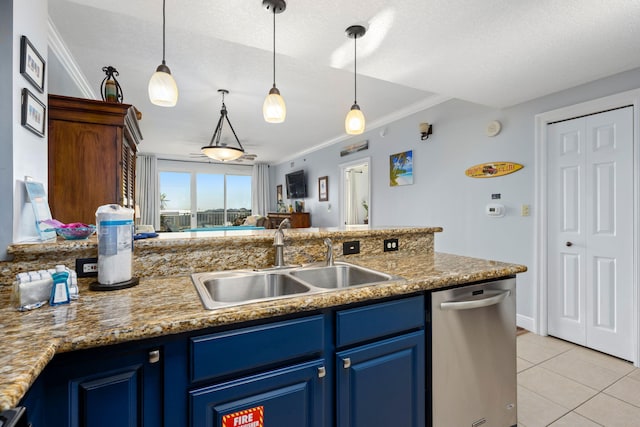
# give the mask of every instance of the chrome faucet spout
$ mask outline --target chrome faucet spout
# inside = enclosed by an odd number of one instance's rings
[[[285,266],[284,255],[284,235],[283,228],[289,226],[290,222],[288,218],[285,218],[279,225],[274,235],[274,240],[273,247],[274,245],[276,250],[274,266],[279,267]]]
[[[326,265],[329,266],[333,266],[334,264],[332,242],[330,238],[325,238],[323,243],[327,246],[326,261]]]

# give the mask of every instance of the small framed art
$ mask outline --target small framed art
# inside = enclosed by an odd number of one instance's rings
[[[45,72],[45,61],[31,43],[26,36],[21,36],[21,43],[20,72],[40,93],[44,92]]]
[[[323,176],[318,179],[318,187],[319,201],[327,201],[329,200],[328,195],[328,176]]]
[[[41,137],[44,137],[46,120],[46,106],[32,93],[27,89],[23,87],[22,94],[21,125]]]

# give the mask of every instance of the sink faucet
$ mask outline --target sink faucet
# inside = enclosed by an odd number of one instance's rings
[[[285,266],[283,248],[284,250],[284,234],[282,228],[290,226],[290,220],[286,217],[279,225],[275,233],[273,246],[275,246],[276,250],[275,260],[274,267],[281,267]]]
[[[326,261],[326,265],[329,266],[333,266],[334,264],[333,253],[332,242],[330,238],[325,238],[323,243],[327,246]]]

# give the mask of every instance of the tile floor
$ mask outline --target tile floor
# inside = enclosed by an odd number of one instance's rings
[[[597,426],[616,427],[620,426],[631,427],[640,426],[640,369],[635,368],[631,363],[551,337],[545,337],[529,333],[525,333],[517,337],[518,403],[518,427],[552,426],[557,427],[586,427]]]

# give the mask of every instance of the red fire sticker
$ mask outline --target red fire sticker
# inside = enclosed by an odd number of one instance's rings
[[[222,427],[263,427],[264,413],[264,406],[260,406],[230,414],[224,415],[222,419]]]

